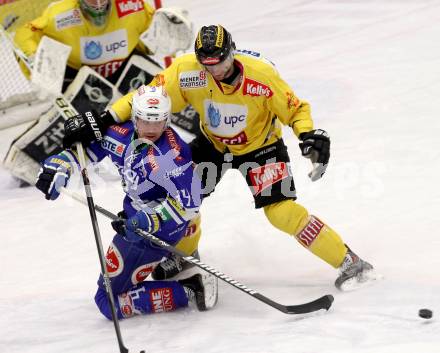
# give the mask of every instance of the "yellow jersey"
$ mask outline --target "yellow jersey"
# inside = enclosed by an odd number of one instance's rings
[[[234,54],[235,63],[241,68],[241,82],[233,86],[214,80],[210,73],[198,62],[194,53],[187,54],[178,58],[166,69],[156,76],[150,85],[163,85],[172,100],[172,113],[181,111],[186,105],[191,104],[199,114],[201,130],[219,152],[228,151],[235,155],[241,155],[273,143],[282,137],[281,123],[292,127],[296,135],[313,130],[313,124],[310,111],[310,106],[307,102],[296,97],[289,85],[280,77],[273,64],[256,52],[236,50]],[[120,121],[125,121],[130,118],[132,92],[113,103],[111,109]]]
[[[139,36],[150,26],[155,9],[142,0],[111,0],[111,8],[109,16],[105,25],[99,28],[85,18],[80,9],[78,0],[62,0],[51,3],[46,9],[41,16],[17,29],[14,39],[19,48],[29,56],[35,53],[41,39],[44,35],[70,46],[72,50],[67,65],[77,70],[83,65],[87,65],[93,68],[102,76],[107,77],[116,71],[129,56],[136,47],[143,52],[148,51],[139,41]]]

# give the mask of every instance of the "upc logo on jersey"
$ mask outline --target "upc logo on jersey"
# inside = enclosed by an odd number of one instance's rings
[[[124,266],[123,259],[119,251],[116,246],[112,243],[109,247],[106,256],[106,263],[107,271],[109,275],[109,277],[114,277],[119,275],[123,270]]]
[[[124,29],[120,29],[103,35],[90,37],[80,37],[81,55],[81,61],[86,64],[98,65],[121,58],[126,58],[128,55],[128,42],[127,31]]]
[[[271,163],[260,167],[254,168],[249,171],[249,175],[254,191],[254,195],[257,195],[270,186],[288,177],[289,175],[289,168],[285,162],[279,162],[275,163]]]
[[[102,46],[98,40],[98,42],[92,41],[90,42],[86,42],[85,47],[85,55],[88,59],[93,60],[97,59],[98,58],[102,55]]]
[[[191,89],[207,87],[207,80],[206,71],[188,71],[186,72],[182,72],[179,77],[179,84],[182,89]]]
[[[84,22],[82,22],[81,14],[79,9],[73,9],[66,12],[59,14],[55,17],[55,26],[58,31],[68,28],[80,25]]]
[[[304,246],[309,247],[317,237],[321,231],[325,224],[322,222],[317,218],[313,216],[311,216],[309,221],[306,226],[299,234],[297,237],[298,239]]]
[[[272,95],[273,97],[273,92],[268,86],[261,83],[257,81],[250,79],[246,77],[244,81],[243,88],[243,94],[246,95],[255,96],[253,97],[261,96],[265,96],[269,99]]]
[[[116,7],[119,19],[127,15],[137,12],[142,11],[144,8],[143,1],[141,0],[116,0]]]
[[[101,146],[106,150],[120,157],[122,157],[124,150],[126,146],[118,141],[108,136],[105,136],[103,140],[101,142]]]
[[[152,311],[156,313],[161,312],[171,311],[175,309],[173,294],[171,288],[159,288],[150,290],[150,300],[152,304]]]
[[[243,132],[247,125],[247,119],[248,109],[246,105],[216,103],[210,100],[204,100],[205,116],[209,123],[207,127],[211,131],[217,136],[221,138],[228,138],[231,136],[235,136]]]

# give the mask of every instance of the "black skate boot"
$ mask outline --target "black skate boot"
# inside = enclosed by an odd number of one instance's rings
[[[179,256],[172,254],[170,256],[158,264],[152,273],[152,278],[155,280],[167,280],[174,277],[180,273],[193,267],[194,265],[184,260]],[[190,256],[196,257],[194,258],[200,259],[200,257],[197,250]]]
[[[216,277],[210,274],[205,272],[196,274],[191,277],[184,279],[178,281],[184,288],[186,294],[188,298],[189,304],[194,303],[199,311],[204,311],[208,310],[212,308],[216,305],[218,298],[218,281]]]
[[[339,275],[335,282],[335,286],[339,289],[344,291],[357,289],[357,288],[362,286],[365,283],[375,278],[373,275],[374,271],[373,266],[367,262],[363,260],[353,252],[347,247],[348,250],[346,254],[342,264],[339,269]]]

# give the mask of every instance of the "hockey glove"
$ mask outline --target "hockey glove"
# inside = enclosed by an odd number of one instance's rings
[[[319,129],[300,134],[300,137],[299,137],[302,142],[299,145],[303,156],[310,159],[313,165],[313,169],[308,175],[313,182],[321,178],[324,174],[328,165],[329,160],[330,156],[330,139],[328,134],[326,131]]]
[[[109,126],[115,124],[113,117],[107,110],[99,115],[94,111],[89,111],[82,114],[77,115],[66,120],[64,125],[65,135],[63,139],[63,145],[64,149],[70,148],[75,142],[80,142],[87,147],[92,141],[100,141]]]
[[[67,158],[61,155],[57,155],[49,157],[45,160],[42,167],[41,167],[37,178],[36,187],[44,193],[47,200],[54,200],[58,198],[60,191],[61,187],[65,187],[67,184],[71,174],[71,165]]]
[[[159,217],[155,214],[149,214],[141,210],[139,211],[133,216],[127,219],[121,218],[117,220],[112,222],[113,229],[126,238],[128,241],[135,242],[141,241],[143,238],[134,231],[139,228],[151,234],[153,234],[160,230],[160,222]]]
[[[124,235],[125,233],[125,222],[127,218],[126,212],[124,210],[119,212],[118,211],[117,217],[119,218],[111,222],[111,225],[114,230],[119,234]]]

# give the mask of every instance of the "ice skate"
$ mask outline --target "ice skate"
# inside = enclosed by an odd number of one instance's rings
[[[194,265],[182,259],[182,257],[172,254],[170,256],[158,264],[152,273],[152,278],[155,280],[167,280],[175,277],[182,272],[194,267]],[[197,250],[190,256],[196,257],[194,258],[200,259],[200,257]]]
[[[188,298],[190,304],[195,304],[199,311],[204,311],[208,310],[212,308],[216,305],[218,298],[218,281],[216,277],[206,272],[196,274],[191,277],[177,281],[183,286]]]
[[[347,291],[354,290],[363,286],[372,281],[377,279],[377,276],[372,265],[367,262],[363,260],[348,248],[347,254],[346,254],[342,264],[339,269],[339,275],[335,282],[335,287],[343,291]]]

